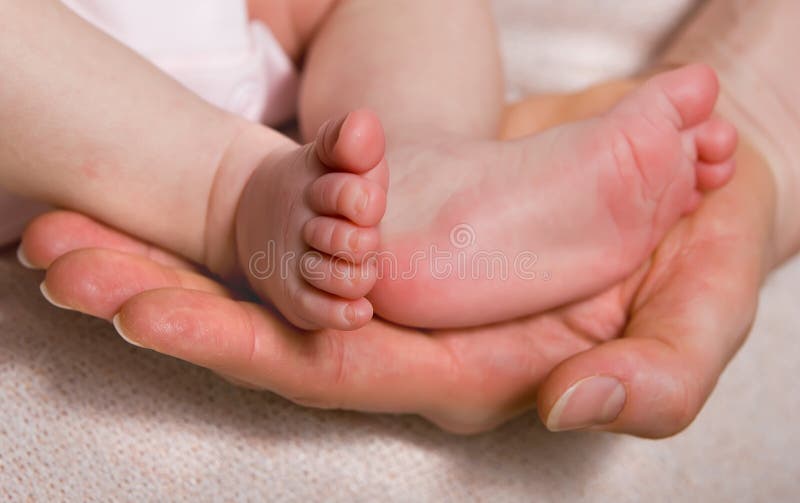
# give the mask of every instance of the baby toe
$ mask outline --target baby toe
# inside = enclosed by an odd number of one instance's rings
[[[715,190],[724,186],[732,179],[735,172],[735,162],[731,157],[726,160],[718,163],[698,162],[696,167],[697,173],[696,172],[697,186],[698,190],[705,191]]]
[[[371,264],[358,265],[326,255],[315,253],[306,253],[301,261],[301,275],[310,285],[330,294],[350,300],[355,300],[365,296],[375,284],[377,273],[375,265]]]
[[[668,119],[676,129],[684,129],[693,127],[708,119],[716,102],[719,90],[719,84],[715,72],[707,65],[695,64],[660,74],[650,79],[641,87],[624,98],[611,113],[634,114],[645,114],[654,120]]]
[[[352,112],[339,119],[326,122],[319,130],[315,143],[317,156],[323,164],[334,170],[347,171],[355,173],[364,173],[374,168],[382,161],[385,151],[385,135],[380,121],[374,113],[366,109],[361,109]]]
[[[698,127],[694,133],[697,154],[700,161],[707,163],[721,163],[727,160],[733,156],[738,144],[738,136],[736,128],[728,122],[719,118],[712,118]]]
[[[379,244],[379,233],[377,227],[359,227],[348,221],[331,217],[322,216],[313,218],[306,223],[303,230],[306,243],[311,247],[319,251],[356,264],[362,263],[367,255],[376,251]]]
[[[356,300],[346,300],[328,294],[309,285],[302,285],[292,295],[293,312],[303,319],[320,327],[342,330],[355,330],[365,325],[372,318],[373,312],[371,303],[363,297]]]
[[[373,226],[379,223],[386,209],[386,192],[379,184],[350,173],[329,173],[320,177],[311,184],[308,191],[308,203],[312,210],[324,215],[338,215],[348,219],[360,226]]]

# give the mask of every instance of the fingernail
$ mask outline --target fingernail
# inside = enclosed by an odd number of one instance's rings
[[[16,255],[19,262],[24,268],[35,270],[40,269],[31,263],[31,262],[27,257],[24,252],[22,243],[17,249]]]
[[[76,309],[57,302],[53,298],[51,294],[47,288],[44,280],[40,285],[40,289],[41,293],[46,300],[52,305],[61,309],[73,311]]]
[[[616,378],[608,376],[595,376],[583,379],[572,385],[556,402],[551,410],[546,422],[546,427],[552,431],[559,431],[572,430],[610,423],[617,418],[624,406],[626,399],[626,389]]]
[[[352,305],[349,304],[345,306],[343,312],[343,316],[347,323],[351,325],[355,325],[357,318],[356,312]]]
[[[112,323],[119,336],[128,343],[132,345],[138,347],[143,348],[145,347],[128,337],[125,333],[121,325],[120,319],[120,315],[118,312],[112,319]]]

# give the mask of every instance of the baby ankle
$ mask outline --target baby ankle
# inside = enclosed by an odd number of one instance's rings
[[[203,263],[211,271],[224,277],[231,277],[239,274],[236,240],[236,213],[245,188],[254,172],[274,153],[291,148],[295,149],[299,146],[290,139],[277,132],[261,125],[241,121],[221,157],[209,191],[204,238],[205,250]]]

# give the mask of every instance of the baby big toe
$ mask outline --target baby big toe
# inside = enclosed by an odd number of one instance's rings
[[[313,218],[307,222],[303,230],[306,243],[311,247],[321,252],[359,265],[367,254],[377,251],[379,243],[379,236],[378,229],[374,227],[360,227],[353,224],[348,221],[332,217],[321,216]]]
[[[661,117],[668,119],[676,129],[684,129],[693,127],[708,119],[716,102],[719,91],[719,85],[716,75],[712,69],[706,65],[696,64],[663,73],[651,78],[640,88],[621,101],[614,110],[626,114],[647,114],[652,122]]]
[[[303,277],[310,285],[330,294],[350,300],[355,300],[365,296],[373,287],[376,281],[377,271],[374,263],[358,265],[339,259],[317,253],[309,253],[304,256],[301,265],[301,273]]]
[[[371,303],[363,297],[356,300],[345,300],[328,294],[309,285],[303,285],[294,292],[291,299],[294,313],[301,318],[320,327],[342,330],[355,330],[365,325],[372,318],[373,312]]]
[[[366,109],[361,109],[352,112],[339,119],[326,122],[318,131],[315,145],[317,155],[321,162],[333,170],[363,173],[372,169],[380,163],[384,156],[385,150],[385,135],[380,121],[374,113]]]
[[[309,188],[308,195],[309,207],[318,213],[331,216],[341,216],[360,226],[373,226],[379,223],[386,209],[386,192],[379,184],[354,174],[346,173],[328,173],[315,180]]]

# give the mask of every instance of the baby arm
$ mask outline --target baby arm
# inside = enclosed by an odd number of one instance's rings
[[[196,261],[205,263],[207,215],[212,228],[209,232],[229,227],[237,198],[246,179],[244,173],[230,174],[219,169],[226,153],[237,152],[235,163],[254,164],[272,150],[293,143],[278,133],[248,123],[211,106],[116,41],[97,30],[56,1],[36,0],[22,2],[0,1],[0,65],[4,68],[0,94],[0,184],[14,192],[93,215],[115,226],[176,251]],[[226,177],[227,190],[211,196],[216,177]],[[216,256],[233,255],[228,252],[216,252]]]

